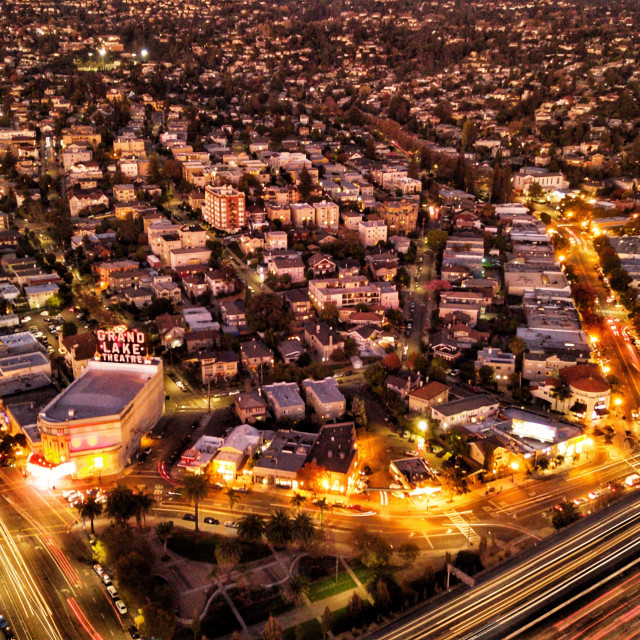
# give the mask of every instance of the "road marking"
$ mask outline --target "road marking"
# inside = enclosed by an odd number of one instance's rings
[[[430,546],[432,550],[435,548],[429,537],[425,532],[422,532],[423,535],[427,542]]]
[[[479,543],[481,537],[477,535],[471,526],[470,520],[465,520],[457,511],[453,510],[444,514],[451,520],[454,525],[465,537],[471,544]]]

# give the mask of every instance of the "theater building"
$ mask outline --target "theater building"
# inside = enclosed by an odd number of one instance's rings
[[[162,360],[155,358],[145,358],[139,363],[135,355],[126,354],[126,363],[96,359],[90,361],[80,376],[47,405],[37,417],[42,441],[41,454],[47,464],[69,466],[73,477],[81,478],[119,473],[128,465],[137,453],[142,436],[156,424],[164,412],[164,388]]]

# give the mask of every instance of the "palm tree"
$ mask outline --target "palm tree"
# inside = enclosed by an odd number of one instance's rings
[[[155,532],[157,537],[163,544],[163,558],[167,557],[167,542],[170,537],[173,530],[174,526],[172,521],[162,521],[157,524],[155,528]]]
[[[292,524],[289,516],[284,509],[276,509],[270,516],[265,526],[265,534],[268,542],[274,546],[281,547],[287,546],[292,541]]]
[[[326,499],[327,498],[323,498],[316,501],[315,500],[315,505],[317,506],[320,511],[320,518],[321,526],[323,522],[323,518],[324,510],[328,508],[329,504]]]
[[[298,513],[293,520],[291,524],[292,539],[302,546],[305,546],[315,537],[316,531],[312,518],[308,513]]]
[[[137,526],[140,528],[143,522],[146,526],[146,518],[155,501],[152,495],[142,492],[134,494],[135,514]]]
[[[290,500],[290,505],[295,509],[297,513],[300,513],[302,505],[307,501],[307,498],[301,494],[295,493]]]
[[[219,566],[228,570],[228,577],[230,577],[232,568],[237,564],[241,557],[241,551],[236,541],[230,538],[224,537],[219,540],[215,550],[215,555],[216,561]]]
[[[99,517],[103,511],[103,504],[97,501],[95,495],[89,495],[84,501],[75,505],[83,521],[89,517],[91,533],[95,535],[94,524],[94,518]]]
[[[283,594],[285,599],[293,603],[297,606],[301,606],[305,603],[305,599],[309,592],[310,584],[306,576],[301,575],[291,576],[289,581],[283,586]]]
[[[132,490],[127,487],[120,485],[110,490],[107,494],[106,509],[107,514],[116,521],[116,523],[123,527],[127,525],[129,519],[136,514],[136,500]]]
[[[228,488],[225,493],[227,497],[229,502],[230,509],[233,513],[233,509],[239,498],[238,492],[232,488]]]
[[[198,516],[199,500],[206,498],[209,489],[207,476],[203,474],[190,473],[185,476],[184,481],[183,496],[190,502],[194,502],[195,520],[195,531],[199,531],[198,520]]]
[[[240,539],[252,543],[259,542],[263,537],[265,529],[265,525],[263,517],[257,514],[247,514],[238,520],[238,525],[237,534]]]
[[[554,408],[555,411],[558,411],[558,407],[559,403],[563,403],[564,401],[572,396],[571,390],[566,383],[562,383],[550,391],[550,396],[555,399]]]

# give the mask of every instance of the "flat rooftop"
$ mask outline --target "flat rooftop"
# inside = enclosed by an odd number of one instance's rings
[[[92,361],[81,375],[43,410],[41,414],[45,420],[64,423],[67,419],[83,420],[106,416],[120,415],[158,371],[158,364],[143,365],[112,363]]]

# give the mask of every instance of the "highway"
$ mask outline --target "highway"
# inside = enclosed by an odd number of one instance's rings
[[[640,546],[640,512],[638,505],[640,494],[634,493],[616,505],[563,531],[531,550],[522,557],[477,577],[476,586],[470,588],[459,585],[449,594],[445,594],[431,603],[418,608],[401,619],[365,636],[370,640],[509,640],[521,634],[586,594],[592,585],[597,584],[616,570],[640,561],[637,557]]]

